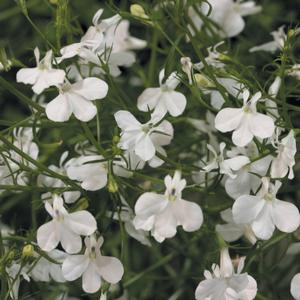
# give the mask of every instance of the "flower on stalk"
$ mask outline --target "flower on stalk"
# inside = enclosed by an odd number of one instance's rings
[[[164,83],[162,81],[164,77],[165,72],[163,68],[159,75],[159,79],[160,87],[156,88],[149,88],[145,89],[139,97],[137,105],[139,110],[146,112],[150,110],[154,110],[152,115],[156,115],[161,118],[168,112],[171,116],[175,117],[182,114],[186,106],[187,101],[185,96],[182,93],[175,91],[176,88],[180,82],[177,76],[176,72],[171,73]]]
[[[32,85],[32,90],[37,94],[39,94],[51,86],[55,86],[63,83],[65,78],[65,71],[57,69],[52,69],[52,50],[49,50],[46,54],[44,58],[40,61],[40,53],[37,47],[34,49],[34,53],[36,60],[36,67],[32,68],[23,68],[17,72],[17,82],[21,82]]]
[[[261,98],[261,92],[257,92],[249,101],[250,92],[246,89],[243,93],[243,101],[244,103],[242,108],[225,108],[220,111],[217,115],[215,119],[215,125],[216,129],[222,132],[228,132],[233,131],[232,140],[234,144],[238,146],[243,147],[250,143],[254,137],[262,138],[262,139],[271,137],[275,128],[274,121],[271,117],[257,112],[256,104]]]
[[[206,299],[213,300],[228,300],[230,299],[251,300],[255,298],[257,291],[257,284],[254,278],[246,273],[242,273],[243,268],[246,257],[240,257],[236,273],[229,254],[228,248],[222,248],[220,256],[220,266],[216,264],[212,264],[212,272],[205,270],[204,275],[206,279],[200,282],[195,292],[195,298],[198,300],[202,300]]]
[[[173,178],[169,174],[165,177],[164,181],[166,188],[165,194],[159,194],[151,192],[146,192],[139,197],[134,208],[136,216],[133,221],[133,223],[136,229],[141,229],[147,231],[151,231],[152,236],[159,242],[163,242],[167,238],[171,238],[175,236],[177,231],[177,226],[182,226],[185,231],[190,232],[198,230],[201,226],[203,222],[203,216],[202,211],[199,205],[182,199],[182,192],[186,185],[186,180],[181,179],[181,174],[179,171],[175,171]]]
[[[52,218],[51,221],[39,227],[37,234],[37,242],[40,248],[45,251],[51,251],[57,247],[60,242],[62,246],[67,253],[75,253],[80,251],[82,246],[82,241],[80,235],[84,235],[85,236],[93,234],[97,228],[97,224],[95,219],[89,212],[84,210],[71,213],[68,213],[63,204],[63,199],[54,194],[52,206],[47,200],[45,203],[45,208]]]
[[[277,138],[276,144],[273,145],[277,148],[277,157],[273,159],[271,166],[271,177],[274,178],[282,178],[286,176],[288,174],[288,179],[293,179],[294,177],[293,167],[295,164],[295,157],[297,150],[296,146],[296,142],[293,129],[292,131],[291,129],[287,136],[282,139],[280,143]]]
[[[141,124],[130,112],[121,110],[115,113],[114,116],[119,128],[122,130],[119,145],[121,149],[126,150],[131,150],[143,160],[148,161],[155,157],[155,153],[158,152],[161,147],[162,146],[170,144],[173,137],[173,128],[171,123],[165,120],[157,125],[160,120],[157,116],[152,116],[150,120],[146,124]]]
[[[262,186],[256,196],[250,195],[243,195],[237,198],[232,208],[234,221],[239,224],[250,224],[253,231],[258,238],[265,240],[270,239],[276,227],[281,231],[286,233],[290,233],[294,231],[299,227],[300,221],[300,215],[297,207],[291,203],[277,199],[276,195],[281,185],[281,182],[275,180],[275,185],[270,183],[270,179],[266,177],[262,177]]]
[[[291,284],[290,291],[292,295],[295,300],[300,300],[300,273],[296,274],[292,279]]]
[[[107,95],[108,89],[108,85],[102,80],[94,77],[90,77],[77,82],[73,84],[66,82],[59,86],[59,95],[49,103],[47,104],[46,109],[46,113],[48,118],[53,121],[58,122],[63,122],[69,120],[70,116],[74,113],[75,117],[83,122],[87,122],[94,118],[97,113],[97,109],[92,101],[98,99],[103,99]]]
[[[69,281],[73,281],[77,279],[82,276],[82,286],[83,290],[87,293],[93,293],[97,292],[100,288],[102,284],[102,279],[109,283],[114,284],[120,281],[123,275],[124,271],[123,265],[120,260],[114,257],[104,256],[101,254],[100,249],[104,241],[101,236],[97,241],[94,236],[90,236],[85,238],[84,242],[86,247],[84,254],[80,255],[71,255],[64,260],[62,267],[62,272],[65,279]]]

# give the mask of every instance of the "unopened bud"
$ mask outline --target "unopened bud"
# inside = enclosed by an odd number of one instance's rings
[[[32,256],[32,255],[34,252],[34,247],[30,244],[28,244],[24,246],[22,250],[22,256],[24,257],[28,257]]]
[[[60,0],[49,0],[50,3],[54,5],[58,4],[58,1]]]
[[[204,75],[199,73],[198,73],[194,75],[195,81],[196,82],[198,87],[204,88],[208,88],[213,87],[215,86],[213,82]]]
[[[108,191],[111,193],[116,193],[118,191],[118,187],[117,183],[113,177],[114,176],[109,176],[108,187]]]
[[[145,12],[143,7],[141,5],[137,4],[132,4],[130,7],[130,11],[132,15],[138,17],[148,19],[149,17]]]
[[[192,71],[193,65],[191,61],[190,57],[182,57],[180,61],[181,63],[183,72],[187,75],[189,80],[189,84],[192,84]]]

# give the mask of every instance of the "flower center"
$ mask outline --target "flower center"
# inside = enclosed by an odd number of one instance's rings
[[[96,250],[94,245],[93,247],[92,245],[91,250],[89,254],[90,259],[96,259]]]
[[[58,209],[56,209],[54,210],[55,218],[56,220],[60,222],[64,220],[64,218],[63,213],[62,215]]]
[[[175,201],[177,198],[176,193],[176,189],[174,188],[173,187],[168,195],[168,200],[171,201]]]
[[[267,193],[264,197],[265,200],[268,201],[272,201],[273,199],[273,195],[271,193]]]

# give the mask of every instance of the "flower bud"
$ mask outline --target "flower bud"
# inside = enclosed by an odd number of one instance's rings
[[[195,81],[196,82],[198,87],[205,88],[213,87],[215,86],[213,82],[204,75],[199,73],[198,73],[194,75]]]
[[[32,255],[34,252],[34,247],[30,244],[28,244],[24,246],[22,250],[22,256],[24,257],[28,257],[32,256]]]
[[[109,176],[108,185],[108,191],[111,193],[116,193],[118,191],[118,187],[117,183],[113,177],[114,176]]]
[[[137,4],[132,4],[130,7],[130,11],[132,15],[137,17],[142,18],[149,19],[149,16],[145,14],[144,8],[141,5]]]
[[[50,3],[54,5],[58,4],[59,0],[49,0]]]

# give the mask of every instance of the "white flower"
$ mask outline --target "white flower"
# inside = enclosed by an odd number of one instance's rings
[[[46,201],[45,204],[45,208],[53,219],[39,228],[37,232],[37,241],[40,248],[45,251],[50,251],[55,249],[60,243],[67,253],[75,253],[80,251],[82,246],[82,241],[80,235],[91,235],[97,228],[96,220],[89,212],[84,210],[71,213],[68,213],[63,204],[63,199],[55,195],[53,199],[53,205]]]
[[[233,219],[232,211],[230,208],[221,212],[221,218],[228,224],[217,224],[216,227],[216,232],[220,234],[225,241],[230,242],[236,241],[236,240],[240,239],[243,235],[248,239],[251,244],[255,244],[257,240],[255,235],[252,230],[249,224],[236,224]]]
[[[294,64],[288,72],[288,75],[293,76],[298,80],[300,80],[300,64]]]
[[[108,85],[102,80],[97,78],[91,77],[92,78],[87,78],[73,84],[67,82],[59,87],[59,95],[49,103],[47,104],[46,109],[46,113],[48,118],[53,121],[58,122],[62,122],[67,121],[70,117],[73,112],[75,117],[80,120],[84,122],[91,121],[97,113],[97,109],[92,100],[100,99],[104,98],[107,94],[108,90]]]
[[[180,60],[182,70],[188,77],[189,84],[191,85],[193,82],[192,78],[193,74],[193,64],[190,57],[182,57]]]
[[[211,5],[212,9],[208,17],[218,25],[220,29],[218,32],[222,37],[233,37],[237,35],[242,32],[245,26],[245,22],[243,17],[248,15],[255,14],[261,11],[261,6],[256,6],[254,1],[248,1],[244,2],[231,0],[210,0],[209,3]],[[193,21],[195,27],[198,30],[203,27],[203,22],[199,15],[192,6],[189,10],[189,15]],[[203,14],[207,15],[210,10],[210,6],[205,2],[199,6],[200,10]],[[195,34],[193,27],[190,26],[191,33]]]
[[[66,253],[55,249],[51,251],[46,254],[52,259],[58,263],[51,262],[47,258],[43,257],[42,256],[38,257],[37,262],[33,262],[33,267],[30,272],[30,276],[36,281],[48,282],[52,279],[57,282],[65,282],[65,280],[62,275],[61,266],[61,265],[65,259],[66,259],[67,255]]]
[[[221,249],[220,260],[220,265],[213,264],[212,268],[212,272],[207,270],[203,273],[206,279],[200,282],[195,292],[195,298],[198,300],[207,300],[205,299],[214,300],[239,300],[251,300],[255,298],[257,291],[257,285],[255,279],[246,273],[241,273],[244,266],[245,257],[240,257],[236,273],[229,255],[228,248]]]
[[[155,124],[160,120],[154,115],[146,124],[141,124],[130,112],[126,111],[119,111],[114,114],[114,116],[119,128],[122,130],[121,137],[119,145],[122,149],[127,150],[133,150],[142,160],[147,161],[151,160],[160,147],[160,146],[169,145],[173,137],[173,128],[170,122],[164,120],[158,125]]]
[[[249,163],[243,166],[238,170],[236,170],[235,177],[228,177],[225,182],[225,188],[228,195],[234,199],[235,199],[242,195],[248,195],[251,191],[255,193],[258,189],[261,183],[261,178],[258,176],[265,176],[269,168],[272,157],[270,154],[260,159],[256,158],[260,156],[256,145],[253,141],[245,148],[233,148],[226,153],[230,157],[234,157],[240,154],[242,154],[249,157]],[[251,162],[250,163],[250,159],[255,161]]]
[[[140,196],[135,205],[135,212],[136,216],[133,221],[133,223],[136,229],[141,229],[147,231],[151,231],[152,236],[159,242],[163,242],[167,238],[171,238],[175,236],[177,231],[177,226],[182,226],[185,231],[190,232],[198,230],[202,224],[203,220],[202,210],[198,204],[184,200],[181,197],[182,192],[186,185],[186,180],[182,179],[179,171],[176,171],[173,178],[169,175],[166,176],[164,180],[166,188],[165,194],[164,195],[151,192],[146,192]]]
[[[300,300],[300,273],[296,274],[292,279],[291,284],[290,291],[295,300]]]
[[[287,136],[280,141],[282,142],[277,142],[276,149],[277,147],[277,157],[273,159],[271,167],[271,177],[274,178],[282,178],[286,176],[288,174],[288,179],[293,179],[294,177],[293,167],[295,164],[295,157],[297,150],[296,145],[296,141],[294,136],[294,132],[292,129]]]
[[[74,255],[67,257],[62,266],[62,270],[64,278],[69,281],[73,281],[82,276],[82,284],[83,290],[87,293],[94,293],[98,291],[101,286],[102,278],[109,283],[114,284],[120,281],[123,275],[124,271],[122,263],[116,258],[107,256],[102,256],[100,249],[103,243],[103,239],[101,236],[97,241],[94,236],[86,237],[85,240],[86,249],[84,255]]]
[[[262,51],[275,52],[275,51],[283,49],[284,46],[287,39],[287,35],[285,34],[284,29],[285,26],[280,26],[277,31],[274,31],[270,33],[272,35],[273,39],[273,41],[265,43],[261,45],[250,48],[249,52]]]
[[[175,72],[171,73],[164,83],[162,83],[164,76],[164,68],[159,75],[159,79],[160,87],[156,88],[149,88],[145,89],[139,97],[137,105],[139,110],[146,112],[150,110],[154,110],[153,115],[156,115],[162,118],[167,112],[174,117],[178,116],[182,114],[186,106],[187,101],[185,96],[181,93],[174,90],[180,82]]]
[[[107,182],[107,164],[103,162],[103,157],[99,155],[89,155],[85,156],[79,156],[81,157],[71,159],[67,164],[67,174],[70,179],[80,181],[83,189],[91,191],[95,191],[100,189],[106,186]]]
[[[17,72],[17,82],[22,82],[26,84],[31,84],[33,90],[36,94],[40,94],[44,90],[49,87],[64,83],[65,73],[63,70],[55,69],[52,68],[52,50],[48,51],[43,59],[40,62],[40,53],[38,48],[34,48],[34,53],[36,60],[36,68],[23,68]]]
[[[260,138],[266,138],[271,137],[273,133],[275,128],[274,124],[274,120],[270,117],[263,114],[257,112],[256,107],[256,102],[261,98],[261,94],[262,93],[258,92],[248,101],[250,94],[248,90],[244,90],[243,96],[244,104],[242,108],[225,108],[220,111],[217,115],[215,119],[215,125],[216,129],[222,132],[226,132],[233,131],[232,139],[234,144],[241,147],[245,146],[252,141],[254,136]]]
[[[289,233],[295,231],[298,227],[300,223],[300,215],[297,207],[291,203],[279,200],[276,198],[276,194],[281,185],[280,181],[276,181],[274,185],[270,183],[269,178],[264,177],[262,180],[262,187],[256,196],[248,195],[239,196],[233,205],[232,209],[234,221],[239,224],[250,224],[253,231],[258,238],[266,240],[271,238],[276,226],[282,232]]]
[[[65,187],[65,183],[63,181],[58,178],[52,177],[42,174],[40,174],[37,179],[37,182],[39,186],[52,187],[63,188]],[[69,164],[70,163],[64,163],[68,155],[67,151],[62,154],[62,155],[60,159],[59,166],[51,165],[48,168],[53,171],[64,176],[67,175],[67,168]],[[67,191],[62,193],[63,196],[66,203],[72,203],[76,201],[80,196],[80,192],[78,191]],[[46,192],[48,193],[43,194],[42,197],[44,199],[49,196],[50,193]]]
[[[225,174],[231,177],[231,178],[235,178],[236,176],[233,171],[237,171],[250,162],[249,158],[247,156],[239,155],[236,156],[228,159],[224,159],[224,155],[223,153],[226,146],[224,142],[220,143],[220,151],[219,156],[216,152],[212,146],[208,144],[207,147],[212,154],[213,154],[213,158],[207,165],[202,168],[205,172],[209,172],[215,169],[219,169],[219,173],[221,174]]]

